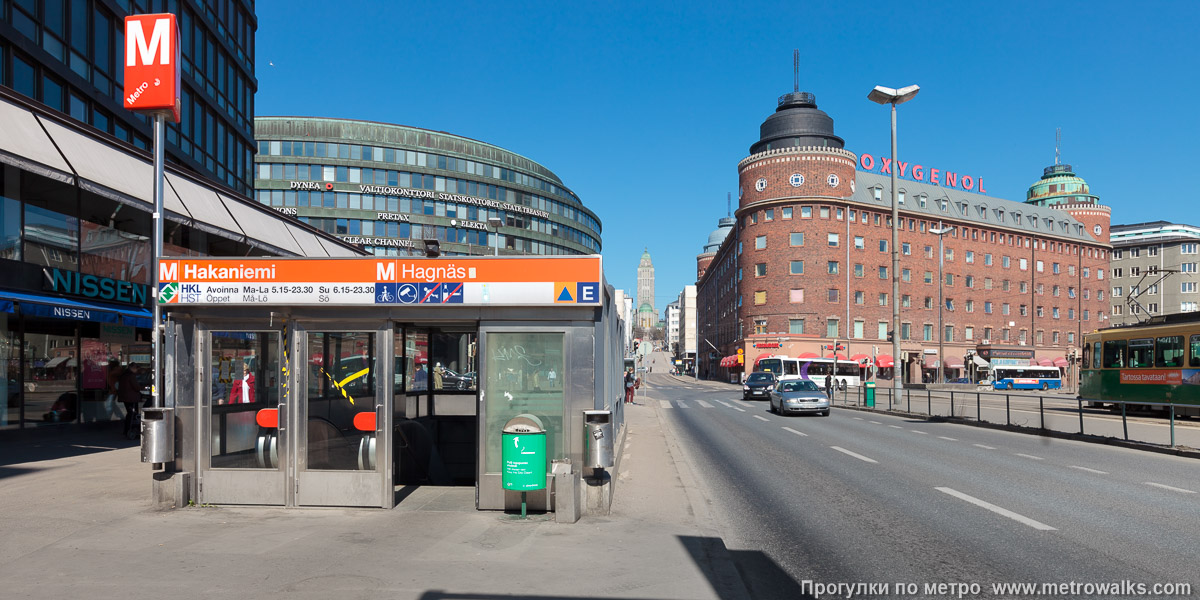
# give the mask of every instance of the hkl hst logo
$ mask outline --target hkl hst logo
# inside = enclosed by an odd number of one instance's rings
[[[167,304],[192,303],[199,302],[201,295],[200,286],[197,284],[181,284],[177,282],[161,283],[158,298],[159,304]]]

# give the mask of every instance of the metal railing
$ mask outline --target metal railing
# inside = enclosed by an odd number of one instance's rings
[[[1060,395],[1046,395],[976,390],[902,388],[899,392],[889,387],[876,387],[874,410],[967,420],[1072,434],[1107,437],[1158,445],[1200,447],[1200,427],[1177,425],[1177,411],[1182,405],[1161,402],[1106,401],[1102,404],[1112,406],[1112,410],[1086,405],[1097,401]],[[865,407],[865,387],[850,386],[843,389],[833,389],[831,401],[834,405]],[[1161,418],[1140,419],[1141,415],[1129,415],[1141,410],[1160,406],[1168,423],[1169,440],[1163,440]],[[1036,424],[1024,417],[1035,412]],[[1117,413],[1120,417],[1120,433],[1116,432]],[[1135,431],[1131,436],[1131,416],[1135,418],[1132,424]]]

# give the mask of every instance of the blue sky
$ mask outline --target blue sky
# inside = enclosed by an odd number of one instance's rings
[[[865,99],[872,86],[921,85],[919,97],[899,108],[900,159],[983,177],[989,195],[1016,201],[1054,160],[1055,128],[1063,128],[1062,156],[1113,211],[1113,224],[1163,219],[1200,224],[1192,182],[1199,152],[1200,55],[1192,39],[1200,27],[1200,6],[1192,2],[997,2],[742,2],[709,5],[691,2],[395,2],[260,0],[258,6],[256,114],[339,117],[394,123],[443,131],[491,143],[530,158],[555,172],[602,221],[606,278],[613,286],[634,292],[639,254],[648,247],[656,268],[656,306],[660,311],[695,279],[695,257],[726,210],[726,193],[737,195],[737,165],[758,138],[759,126],[793,85],[792,50],[800,49],[800,90],[814,93],[851,152],[884,155],[890,151],[888,110]]]

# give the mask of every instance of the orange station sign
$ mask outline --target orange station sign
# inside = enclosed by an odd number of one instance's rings
[[[180,35],[175,15],[168,13],[133,15],[125,17],[124,93],[123,104],[126,109],[138,112],[170,112],[176,124],[180,122]]]
[[[159,261],[159,305],[273,304],[278,305],[563,305],[598,305],[601,301],[603,275],[600,255],[568,257],[390,258],[257,258],[227,259],[166,258]]]

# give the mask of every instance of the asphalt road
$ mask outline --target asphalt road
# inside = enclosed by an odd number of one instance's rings
[[[1200,549],[1200,462],[1193,459],[946,423],[933,423],[835,408],[831,417],[782,417],[769,413],[766,402],[742,402],[739,387],[666,375],[656,365],[638,399],[661,414],[695,472],[722,525],[725,544],[738,555],[770,557],[737,565],[753,595],[759,598],[811,597],[816,588],[804,582],[858,586],[862,596],[873,590],[876,597],[1004,597],[1038,597],[991,586],[1024,583],[1060,585],[1048,597],[1085,597],[1084,584],[1144,584],[1147,597],[1170,597],[1154,584],[1190,584],[1186,598],[1200,594],[1200,577],[1193,566]],[[1135,597],[1121,592],[1086,597]],[[845,589],[823,597],[846,597]],[[959,588],[936,588],[940,584],[963,585]]]

